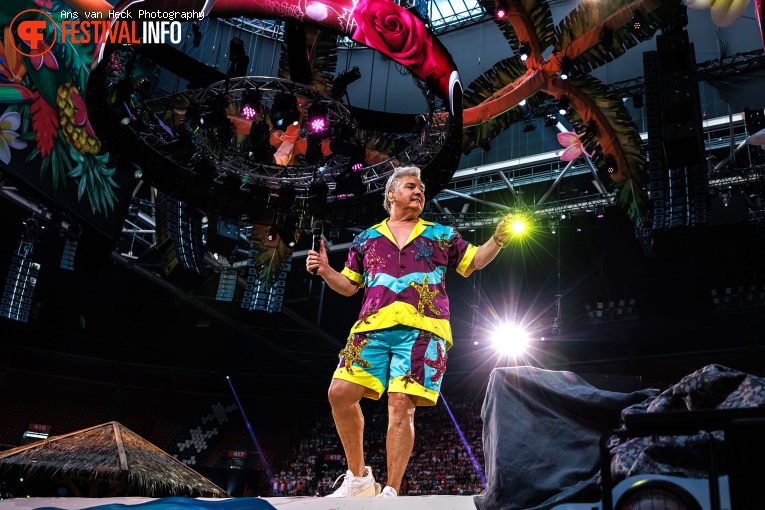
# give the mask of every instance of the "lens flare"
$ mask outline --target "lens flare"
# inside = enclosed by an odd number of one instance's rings
[[[509,323],[505,323],[498,326],[492,334],[492,342],[496,350],[503,354],[516,357],[524,354],[529,343],[529,337],[527,332],[521,327],[515,324]]]

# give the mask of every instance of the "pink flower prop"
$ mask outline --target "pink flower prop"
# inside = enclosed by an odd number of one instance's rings
[[[57,61],[52,51],[49,51],[50,45],[43,40],[40,44],[41,48],[40,53],[29,57],[31,63],[35,69],[39,71],[43,65],[52,70],[58,70],[59,68]],[[24,42],[31,48],[29,42],[25,40]]]
[[[0,161],[7,165],[11,160],[11,148],[16,149],[22,149],[28,146],[25,141],[17,139],[19,135],[17,131],[21,125],[21,115],[17,112],[6,112],[0,116]]]
[[[562,146],[567,147],[566,149],[560,157],[561,161],[572,161],[577,159],[583,154],[587,154],[590,158],[595,153],[589,154],[585,151],[581,140],[577,134],[572,132],[561,132],[557,134],[557,139]]]
[[[52,5],[52,1],[50,0],[35,0],[35,4],[40,7],[43,8],[47,8],[45,9],[51,10],[53,6]]]
[[[437,63],[433,55],[433,43],[431,35],[423,24],[409,11],[389,0],[359,0],[353,12],[353,17],[357,25],[352,39],[379,51],[404,65],[420,77],[427,77],[436,69]]]
[[[77,91],[72,91],[72,97],[75,108],[74,123],[79,126],[85,125],[86,130],[89,136],[96,138],[96,136],[90,123],[88,117],[86,104],[84,100]]]

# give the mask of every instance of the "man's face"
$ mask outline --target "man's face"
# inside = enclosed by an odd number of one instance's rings
[[[397,188],[389,194],[389,199],[394,207],[400,210],[411,210],[416,211],[417,215],[421,213],[424,207],[425,199],[424,187],[420,179],[413,176],[403,176],[399,181]]]

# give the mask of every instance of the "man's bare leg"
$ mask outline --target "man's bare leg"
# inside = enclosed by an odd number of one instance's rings
[[[363,447],[364,418],[360,408],[359,403],[366,390],[363,386],[340,379],[333,379],[328,392],[328,396],[337,431],[343,446],[348,464],[348,468],[355,476],[360,477],[365,475],[365,467]]]
[[[413,447],[415,434],[414,425],[415,401],[416,397],[401,393],[389,393],[388,401],[389,419],[386,442],[388,475],[386,485],[395,489],[399,494],[402,481]]]

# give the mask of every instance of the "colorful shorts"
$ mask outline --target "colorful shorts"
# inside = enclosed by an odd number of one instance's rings
[[[340,362],[332,378],[346,380],[368,388],[364,396],[368,398],[379,399],[387,387],[389,392],[398,392],[419,397],[415,404],[419,406],[435,405],[437,400],[448,357],[444,340],[430,332],[403,326],[395,326],[387,329],[350,335],[346,346],[339,354]]]

